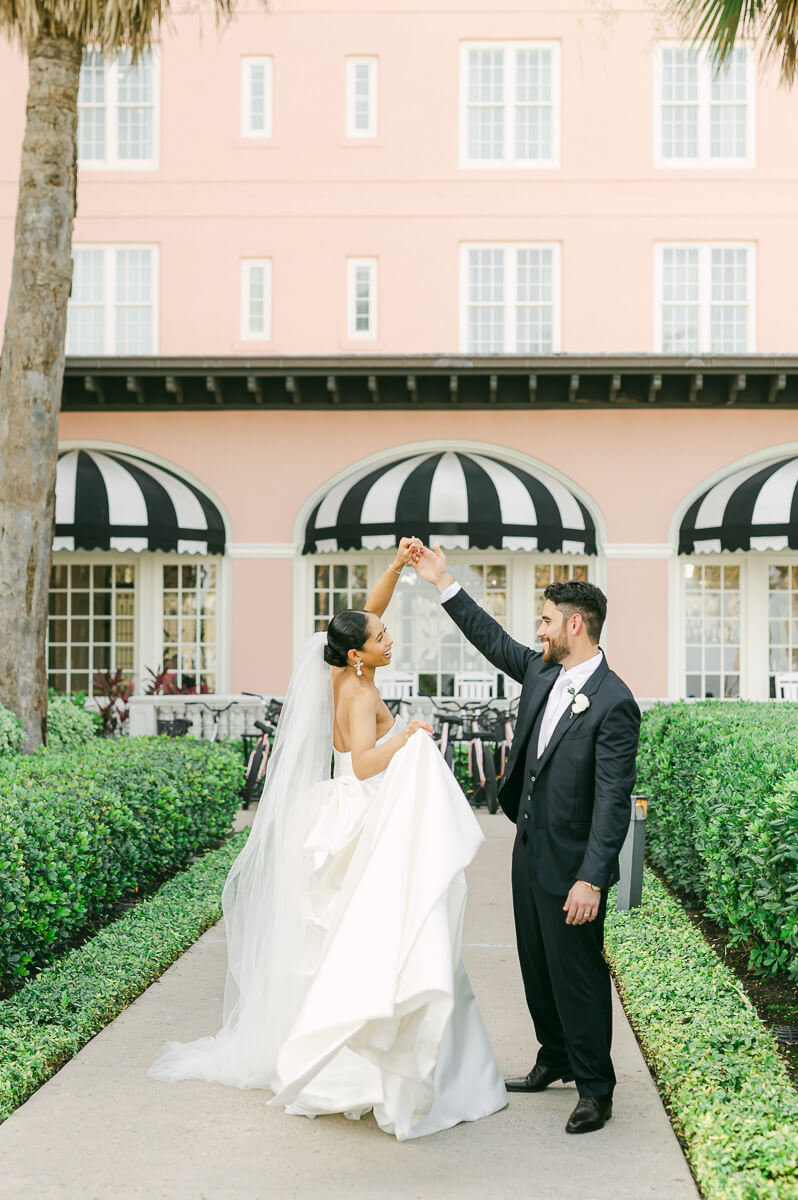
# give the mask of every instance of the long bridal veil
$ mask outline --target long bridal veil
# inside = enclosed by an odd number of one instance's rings
[[[331,778],[332,736],[329,694],[330,673],[322,658],[327,634],[318,632],[308,641],[291,680],[278,725],[264,789],[249,837],[231,870],[222,893],[228,952],[222,1028],[217,1035],[186,1044],[171,1041],[163,1047],[148,1074],[166,1081],[200,1078],[246,1087],[276,1088],[275,1058],[295,1019],[312,978],[307,906],[308,882],[304,876],[302,847],[312,822],[315,784]]]

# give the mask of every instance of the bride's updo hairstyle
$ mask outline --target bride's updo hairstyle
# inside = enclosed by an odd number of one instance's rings
[[[368,613],[358,610],[343,610],[335,615],[329,623],[327,629],[327,642],[324,649],[324,660],[329,666],[345,667],[349,664],[348,653],[349,649],[361,649],[368,639]]]

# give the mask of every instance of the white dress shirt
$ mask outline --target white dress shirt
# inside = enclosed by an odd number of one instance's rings
[[[542,755],[556,727],[566,711],[573,703],[575,696],[579,694],[584,686],[601,664],[603,657],[602,651],[598,648],[596,653],[587,660],[567,670],[561,668],[549,695],[540,729],[537,749],[539,758]]]
[[[549,694],[539,734],[537,751],[539,758],[545,749],[557,725],[569,706],[602,662],[603,652],[597,648],[596,655],[566,671],[562,667]],[[443,604],[456,595],[461,588],[460,582],[455,581],[440,593],[440,600]]]

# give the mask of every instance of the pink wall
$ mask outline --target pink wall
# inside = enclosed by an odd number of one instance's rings
[[[328,479],[368,456],[410,443],[468,439],[522,452],[563,473],[588,493],[606,522],[608,544],[667,543],[671,521],[689,493],[713,473],[750,454],[784,443],[798,444],[798,412],[684,411],[465,413],[455,423],[447,413],[221,413],[63,414],[63,439],[112,441],[162,456],[197,477],[221,499],[231,520],[233,543],[291,544],[299,511]],[[234,689],[282,691],[290,673],[294,619],[293,562],[289,559],[233,559],[232,669]],[[668,561],[639,559],[608,560],[609,634],[612,663],[639,696],[665,696],[668,691]],[[646,655],[639,653],[641,627],[645,630]]]
[[[219,412],[117,414],[71,413],[62,415],[62,438],[106,440],[134,446],[162,456],[200,478],[226,504],[232,520],[234,542],[292,542],[299,508],[332,476],[374,453],[410,443],[461,438],[512,448],[562,472],[591,496],[607,522],[608,542],[666,543],[670,520],[689,492],[714,472],[755,451],[784,443],[798,443],[798,411],[762,413],[742,410],[590,412],[575,413],[554,411],[458,414],[457,422],[446,412],[417,413]]]
[[[792,235],[798,200],[798,143],[782,134],[795,123],[796,93],[779,88],[773,68],[760,69],[756,101],[756,168],[726,170],[654,169],[652,49],[658,39],[675,33],[641,0],[616,9],[585,0],[569,9],[537,3],[515,12],[486,9],[482,2],[374,4],[320,0],[312,10],[285,0],[265,10],[255,3],[219,32],[208,14],[172,16],[162,40],[161,160],[158,171],[81,172],[75,242],[136,241],[159,244],[161,259],[161,354],[336,353],[352,348],[345,330],[345,257],[375,255],[380,263],[380,337],[367,347],[377,352],[433,352],[458,349],[459,244],[473,239],[560,241],[563,255],[563,351],[645,351],[653,349],[653,244],[660,240],[732,239],[757,243],[758,281],[757,350],[775,353],[795,347],[790,281],[798,274],[798,241]],[[458,165],[459,46],[464,39],[557,39],[562,47],[562,166],[556,170],[465,170]],[[24,67],[15,51],[1,45],[0,61],[0,314],[7,291],[24,102]],[[379,137],[373,142],[348,142],[344,135],[344,56],[365,53],[379,56]],[[240,59],[247,54],[271,54],[276,68],[274,137],[265,143],[240,138]],[[274,333],[269,343],[240,342],[239,264],[242,257],[273,258]]]

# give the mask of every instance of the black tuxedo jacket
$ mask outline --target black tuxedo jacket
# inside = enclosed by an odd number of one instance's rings
[[[558,665],[544,663],[542,654],[516,641],[462,589],[443,606],[468,639],[493,665],[523,685],[511,753],[507,761],[498,800],[507,816],[527,835],[525,840],[535,873],[545,890],[564,897],[578,878],[605,889],[618,879],[618,855],[629,826],[641,713],[629,688],[603,661],[581,690],[590,700],[590,708],[573,717],[567,708],[539,760],[536,747],[530,748],[530,736],[560,669]]]

